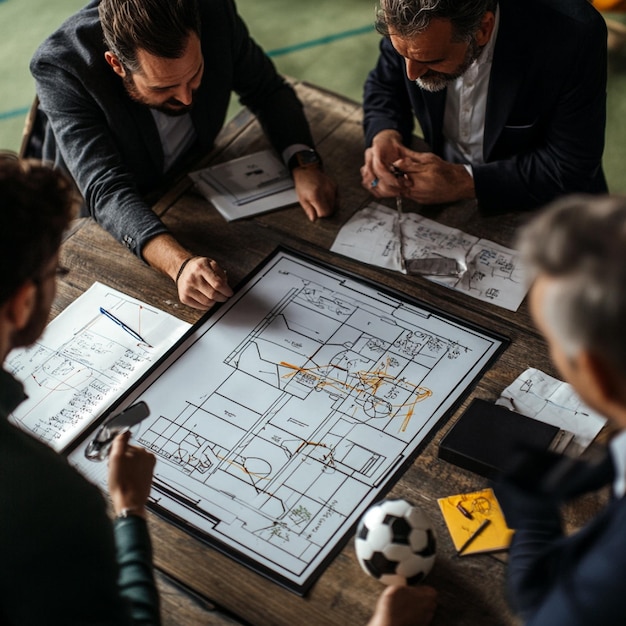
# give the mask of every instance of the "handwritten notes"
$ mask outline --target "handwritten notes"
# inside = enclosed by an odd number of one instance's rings
[[[467,555],[504,550],[508,548],[512,539],[514,531],[508,528],[498,502],[492,489],[488,488],[483,490],[471,493],[456,495],[438,499],[438,503],[456,550],[461,551],[463,556]]]
[[[6,363],[7,370],[24,383],[28,399],[19,406],[10,417],[11,421],[59,451],[67,446],[117,399],[120,393],[134,382],[169,349],[188,327],[187,323],[100,283],[95,283],[92,287],[69,306],[49,324],[39,341],[28,348],[15,350],[10,353]],[[143,337],[150,345],[140,342],[100,312],[100,307],[104,307]]]
[[[446,226],[415,213],[402,214],[402,238],[398,237],[396,211],[379,204],[373,204],[359,211],[343,226],[330,250],[361,261],[391,270],[402,271],[402,257],[406,260],[437,257],[455,258],[462,272],[457,276],[426,276],[432,281],[510,310],[517,310],[527,292],[524,274],[517,252],[487,240],[478,238]]]
[[[583,448],[587,447],[600,431],[607,420],[587,406],[569,384],[554,378],[535,368],[529,368],[504,390],[496,403],[522,414],[553,425],[563,430],[574,433],[574,442]]]

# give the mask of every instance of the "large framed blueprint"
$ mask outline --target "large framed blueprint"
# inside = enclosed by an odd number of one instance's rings
[[[138,428],[134,438],[158,457],[151,500],[156,511],[262,574],[297,593],[304,594],[348,538],[363,511],[386,492],[449,413],[508,344],[505,338],[285,249],[279,249],[243,283],[230,301],[204,316],[138,386],[127,395],[119,409],[144,399],[152,413]],[[86,466],[80,447],[72,456],[80,467]]]

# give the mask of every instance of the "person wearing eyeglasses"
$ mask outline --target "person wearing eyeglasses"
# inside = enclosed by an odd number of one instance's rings
[[[152,454],[128,443],[129,433],[116,437],[109,456],[109,491],[116,518],[111,524],[103,494],[74,470],[61,455],[9,422],[8,416],[25,398],[23,385],[4,368],[0,370],[0,623],[4,625],[31,625],[62,624],[66,626],[160,624],[159,599],[153,574],[151,543],[146,520],[146,508],[155,460]],[[59,265],[59,247],[76,205],[72,183],[61,174],[37,162],[6,158],[0,156],[0,359],[3,363],[11,349],[35,343],[45,327],[56,290],[56,276],[68,272]],[[36,409],[45,413],[45,405]]]

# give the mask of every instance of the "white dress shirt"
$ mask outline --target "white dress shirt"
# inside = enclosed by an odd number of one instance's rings
[[[490,39],[476,59],[463,75],[448,85],[443,127],[444,143],[444,159],[450,162],[471,165],[484,163],[483,152],[483,143],[487,97],[495,43],[499,24],[499,6],[496,10],[494,28]]]
[[[621,498],[626,492],[626,429],[613,437],[609,444],[609,448],[611,453],[615,469],[615,477],[613,485],[613,491],[616,498]]]

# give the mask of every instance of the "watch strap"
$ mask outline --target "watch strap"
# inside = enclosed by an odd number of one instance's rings
[[[297,168],[313,168],[322,169],[322,160],[316,150],[312,149],[305,150],[300,150],[294,153],[289,159],[287,165],[290,172]]]

